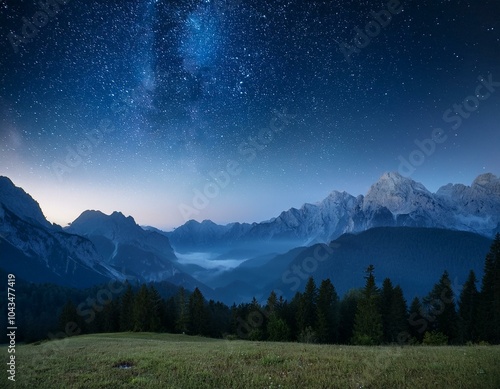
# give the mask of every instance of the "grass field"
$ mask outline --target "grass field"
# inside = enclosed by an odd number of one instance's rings
[[[276,343],[216,340],[182,335],[139,333],[108,334],[88,335],[33,345],[19,345],[16,350],[16,385],[7,380],[7,371],[1,379],[0,387],[35,388],[258,388],[472,388],[500,388],[500,346],[430,347],[374,347],[311,345],[295,343]],[[1,350],[6,362],[9,354],[3,346]]]

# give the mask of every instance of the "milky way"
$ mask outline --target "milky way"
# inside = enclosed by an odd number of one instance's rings
[[[358,2],[267,0],[47,1],[0,1],[1,62],[0,67],[0,174],[8,176],[37,198],[48,218],[64,225],[88,208],[132,214],[140,223],[167,228],[185,222],[180,205],[193,206],[193,198],[208,187],[213,195],[202,207],[194,207],[192,217],[222,222],[264,220],[287,208],[322,199],[334,188],[361,195],[384,171],[399,171],[402,159],[412,164],[411,176],[433,189],[444,182],[471,182],[475,176],[488,170],[499,175],[499,133],[500,87],[492,86],[486,99],[474,100],[480,79],[500,80],[500,11],[497,1],[418,1]],[[420,150],[417,143],[431,138],[435,128],[442,128],[445,140],[430,150]],[[459,127],[449,118],[461,114]],[[230,178],[226,186],[216,182],[226,176]]]

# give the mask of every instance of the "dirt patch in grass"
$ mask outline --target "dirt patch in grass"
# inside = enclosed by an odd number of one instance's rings
[[[121,369],[125,370],[133,368],[134,364],[133,362],[129,361],[122,361],[115,363],[113,366],[113,368]]]

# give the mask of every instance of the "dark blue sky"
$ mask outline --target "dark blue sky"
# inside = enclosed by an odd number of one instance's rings
[[[320,200],[335,189],[361,195],[386,171],[401,171],[434,190],[450,181],[468,183],[485,170],[499,175],[500,63],[500,4],[496,1],[404,1],[374,2],[218,0],[164,1],[0,1],[1,18],[0,75],[0,172],[35,196],[49,220],[65,225],[86,209],[99,209],[108,213],[117,210],[133,215],[139,223],[165,228],[181,225],[187,218],[212,219],[217,222],[265,220],[290,207]]]

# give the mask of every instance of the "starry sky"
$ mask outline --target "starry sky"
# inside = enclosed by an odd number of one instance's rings
[[[139,224],[168,229],[182,224],[189,219],[211,219],[218,223],[263,221],[278,215],[283,210],[324,199],[332,190],[344,190],[354,195],[363,194],[385,171],[398,171],[426,185],[432,192],[448,182],[470,184],[477,175],[488,171],[500,175],[500,5],[497,0],[365,1],[266,0],[49,0],[38,1],[0,0],[0,175],[6,175],[35,198],[49,220],[65,226],[88,208],[110,213],[117,210],[134,217]]]

